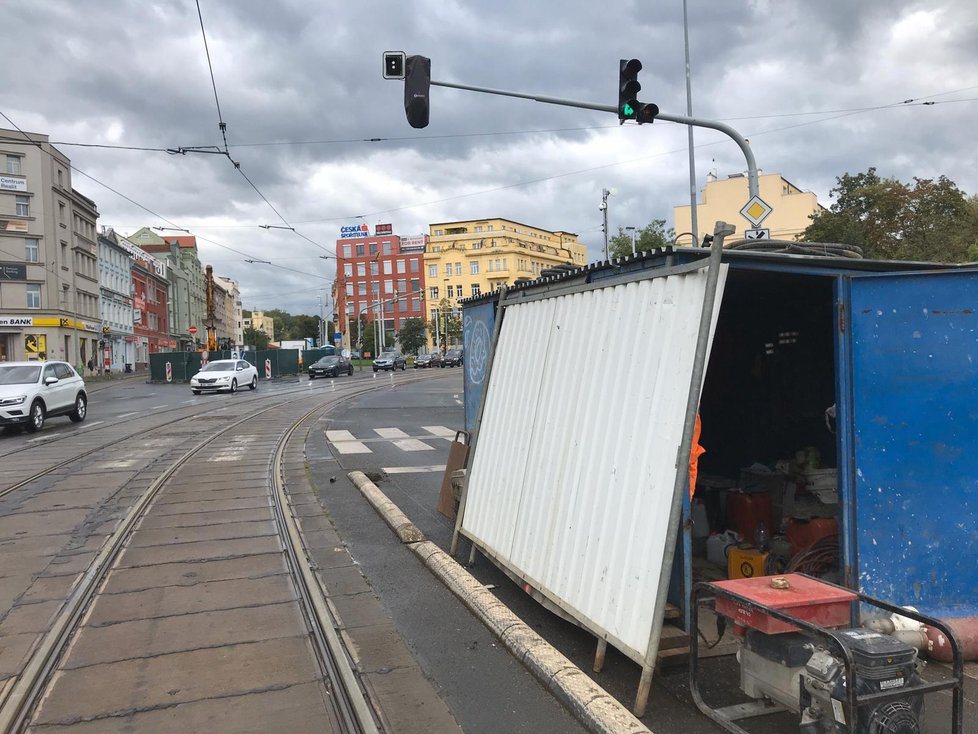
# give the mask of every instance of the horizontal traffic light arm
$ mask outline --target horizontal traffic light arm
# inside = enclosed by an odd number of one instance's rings
[[[748,143],[735,129],[719,121],[705,120],[676,115],[671,115],[659,112],[654,119],[696,127],[702,127],[716,130],[725,134],[736,142],[745,156],[748,172],[749,196],[759,196],[758,178],[756,161]],[[431,80],[430,85],[509,97],[533,100],[542,103],[607,112],[618,115],[617,106],[588,103],[580,101],[495,89],[455,83]]]

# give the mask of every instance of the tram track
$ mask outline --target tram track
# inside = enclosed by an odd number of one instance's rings
[[[107,578],[160,494],[177,474],[209,447],[234,434],[236,430],[258,419],[267,425],[270,416],[310,399],[307,387],[263,397],[276,402],[238,416],[228,416],[232,421],[184,451],[141,492],[104,542],[92,562],[73,586],[69,597],[13,682],[0,687],[0,732],[17,732],[25,730],[40,700],[45,696],[51,680]],[[326,679],[332,681],[329,700],[337,705],[330,718],[340,722],[339,731],[376,732],[376,726],[334,629],[335,624],[302,545],[299,529],[289,508],[282,461],[289,440],[310,417],[379,388],[375,385],[347,384],[307,411],[281,431],[267,468],[266,479],[282,544],[317,659]],[[34,474],[32,478],[6,488],[0,496],[26,486],[44,476],[116,444],[113,440],[85,451]],[[155,431],[201,417],[200,413],[155,425]],[[398,385],[423,380],[423,375],[397,381]],[[281,400],[296,393],[304,393],[290,400]]]

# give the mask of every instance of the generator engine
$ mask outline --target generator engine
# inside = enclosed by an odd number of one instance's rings
[[[745,635],[738,657],[741,669],[741,689],[754,699],[768,698],[800,714],[800,730],[802,734],[837,734],[848,731],[848,693],[844,661],[824,647],[818,646],[807,636],[798,632],[770,635],[751,629]],[[916,649],[892,637],[862,628],[836,630],[853,657],[856,690],[860,695],[910,687],[920,682]],[[860,706],[852,731],[862,734],[919,734],[923,703],[923,696],[908,694],[906,698]]]

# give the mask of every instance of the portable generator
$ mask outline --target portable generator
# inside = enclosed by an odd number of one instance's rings
[[[698,584],[693,591],[691,613],[692,630],[698,630],[700,606],[710,606],[717,615],[718,629],[728,623],[739,642],[740,689],[753,701],[717,709],[706,704],[699,691],[698,634],[691,633],[690,691],[700,710],[729,731],[746,734],[736,721],[786,710],[798,714],[801,734],[921,734],[925,694],[941,690],[952,690],[952,733],[963,731],[963,660],[953,632],[943,622],[801,574],[784,574]],[[935,681],[924,681],[920,674],[923,665],[916,648],[893,636],[860,626],[860,612],[875,608],[942,631],[952,643],[952,674]]]

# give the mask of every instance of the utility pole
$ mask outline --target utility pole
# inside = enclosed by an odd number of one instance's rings
[[[608,221],[608,205],[607,200],[611,193],[608,189],[602,189],[602,202],[600,209],[603,214],[604,251],[605,259],[606,261],[610,259],[609,244]]]

